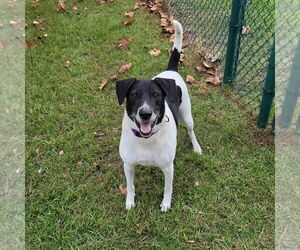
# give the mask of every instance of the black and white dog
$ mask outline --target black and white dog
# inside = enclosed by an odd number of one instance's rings
[[[196,138],[193,128],[193,121],[190,100],[185,82],[178,72],[178,65],[182,46],[183,32],[182,26],[179,22],[174,20],[173,23],[175,30],[175,41],[172,54],[168,64],[167,70],[161,73],[150,80],[138,80],[134,78],[116,81],[116,92],[120,106],[126,97],[127,101],[122,124],[122,131],[119,149],[120,155],[124,163],[124,169],[126,177],[127,186],[126,209],[131,209],[135,207],[135,203],[134,170],[136,165],[151,166],[157,166],[163,171],[165,179],[164,196],[161,205],[161,211],[165,212],[171,207],[171,203],[173,176],[173,162],[175,157],[177,140],[177,123],[180,118],[185,124],[195,152],[201,154],[202,150]]]

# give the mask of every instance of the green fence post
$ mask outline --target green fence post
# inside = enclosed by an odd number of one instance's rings
[[[259,128],[264,128],[267,126],[272,105],[273,99],[275,95],[275,45],[274,42],[271,51],[271,55],[270,55],[268,68],[267,75],[264,88],[263,89],[263,94],[261,103],[260,108],[260,110],[258,118],[258,124]]]
[[[236,72],[236,68],[239,54],[239,50],[241,35],[241,33],[243,22],[245,11],[245,0],[232,0],[231,16],[229,26],[229,30],[226,57],[224,75],[223,82],[226,84],[231,84],[234,80]]]
[[[298,97],[300,93],[299,88],[300,90],[300,80],[299,82],[300,76],[300,33],[298,36],[298,44],[296,49],[291,71],[287,88],[285,97],[282,108],[280,120],[280,126],[283,128],[288,128],[290,125],[292,120],[296,105]]]

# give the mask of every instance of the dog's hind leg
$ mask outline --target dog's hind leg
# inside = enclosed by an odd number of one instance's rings
[[[134,208],[135,206],[135,198],[134,200],[135,195],[134,178],[135,166],[132,165],[124,162],[124,170],[126,178],[127,193],[126,200],[126,209],[129,210]]]
[[[197,154],[202,154],[202,150],[198,142],[194,132],[194,123],[191,111],[191,104],[189,99],[182,103],[179,109],[180,117],[183,121],[187,129],[190,139],[192,143],[194,152],[199,153]]]

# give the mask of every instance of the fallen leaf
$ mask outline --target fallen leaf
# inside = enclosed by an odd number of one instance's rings
[[[197,241],[193,240],[189,240],[186,242],[191,243],[195,243]]]
[[[122,74],[130,70],[132,66],[132,63],[128,63],[130,64],[124,64],[120,66],[119,70],[119,74]]]
[[[182,53],[181,52],[179,61],[182,63],[183,63],[185,56],[186,55]]]
[[[63,173],[63,178],[65,179],[67,179],[71,176],[67,173]]]
[[[66,12],[67,8],[65,4],[66,2],[66,0],[59,0],[58,3],[56,10],[58,12]]]
[[[34,151],[38,154],[40,151],[40,149],[38,148]]]
[[[134,13],[132,12],[127,11],[123,14],[127,17],[133,17],[134,15]]]
[[[108,84],[108,80],[103,81],[100,85],[99,88],[101,90]]]
[[[32,0],[31,3],[32,7],[37,8],[39,5],[39,0]]]
[[[118,74],[112,74],[114,75],[110,75],[109,78],[113,80],[117,79],[118,78]]]
[[[209,75],[214,75],[216,74],[216,70],[215,67],[213,67],[209,68],[204,66],[205,65],[201,65],[196,67],[197,71],[204,73],[211,74]]]
[[[209,83],[214,85],[215,86],[219,86],[223,83],[222,82],[218,76],[213,76],[215,77],[210,77],[205,80],[205,83]]]
[[[93,170],[94,169],[96,170],[100,169],[100,167],[98,163],[97,162],[93,162],[91,166]]]
[[[26,42],[26,48],[34,48],[35,46],[34,41],[30,40],[29,40],[27,41]]]
[[[59,156],[60,156],[64,155],[64,151],[62,150],[59,151]]]
[[[72,104],[74,104],[78,101],[77,100],[74,96],[72,99]]]
[[[122,194],[127,195],[127,189],[124,184],[122,184],[119,186],[119,190],[120,190]]]
[[[121,49],[127,49],[132,40],[127,38],[122,38],[124,39],[119,39],[118,42],[118,47]]]
[[[94,132],[94,137],[100,137],[105,136],[105,133],[101,132]]]
[[[140,229],[135,232],[139,235],[140,235],[144,232],[142,231],[144,230]]]
[[[72,9],[73,11],[77,11],[78,9],[75,5]]]
[[[134,11],[135,10],[140,8],[137,4],[133,6]]]
[[[168,27],[164,29],[165,31],[165,32],[173,34],[175,31],[174,27]]]
[[[161,18],[161,24],[159,24],[163,27],[168,26],[168,20],[165,18]]]
[[[38,30],[45,30],[44,26],[41,24],[39,23],[35,25]]]
[[[186,81],[187,83],[191,83],[191,84],[195,82],[196,81],[193,76],[189,75],[186,76]]]
[[[243,26],[242,28],[242,32],[240,32],[244,35],[246,35],[250,33],[251,32],[251,28],[248,26]]]
[[[122,23],[126,26],[131,24],[136,20],[132,18],[128,18],[127,20]]]
[[[158,56],[161,52],[159,49],[155,48],[151,50],[150,49],[148,53],[153,56]]]
[[[64,62],[63,66],[64,64],[64,67],[69,67],[70,65],[70,61],[65,61],[67,62]]]
[[[195,185],[196,187],[200,185],[199,181],[197,181],[194,183],[194,187]]]

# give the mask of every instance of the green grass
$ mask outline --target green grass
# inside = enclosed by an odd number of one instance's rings
[[[165,214],[158,211],[163,192],[163,177],[161,171],[154,167],[138,167],[136,171],[136,191],[137,207],[128,213],[125,209],[125,197],[118,189],[119,185],[126,182],[118,152],[123,107],[118,106],[112,81],[101,92],[98,88],[100,83],[118,70],[120,60],[133,64],[132,70],[121,77],[150,78],[166,68],[168,57],[167,50],[172,45],[161,36],[158,18],[142,9],[135,11],[136,22],[126,28],[121,23],[125,18],[122,13],[131,9],[134,4],[131,0],[112,2],[101,8],[95,1],[87,0],[76,4],[80,12],[80,16],[71,10],[72,3],[68,2],[70,14],[57,13],[53,1],[43,1],[36,10],[27,5],[27,23],[31,24],[37,16],[44,18],[45,31],[38,31],[31,25],[27,29],[27,40],[35,40],[36,48],[27,49],[26,58],[26,209],[26,231],[27,249],[101,249],[140,248],[153,249],[210,248],[274,248],[274,151],[272,147],[262,144],[257,130],[253,125],[253,117],[245,114],[238,103],[233,99],[230,88],[210,88],[204,92],[201,86],[189,86],[192,103],[196,134],[204,150],[203,156],[195,155],[183,125],[179,129],[172,210]],[[117,40],[124,37],[133,39],[128,51],[122,51],[117,48]],[[195,74],[193,60],[179,68],[182,75]],[[146,52],[155,47],[163,51],[159,57],[152,57]],[[92,135],[96,131],[104,132],[105,136],[97,138]],[[47,32],[48,37],[40,40],[35,37]],[[71,61],[71,67],[63,67],[64,61]],[[68,173],[71,177],[63,178],[64,173]],[[197,181],[201,184],[197,187],[193,184]],[[44,169],[44,173],[37,172],[40,168]],[[64,150],[64,155],[59,155],[60,150]],[[93,168],[95,161],[99,167]]]

